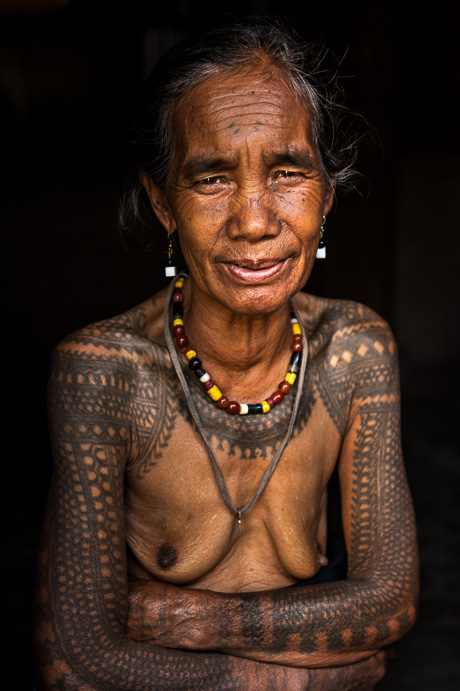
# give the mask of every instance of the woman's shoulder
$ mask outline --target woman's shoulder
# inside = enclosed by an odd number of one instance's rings
[[[392,331],[387,321],[371,308],[361,303],[352,300],[323,298],[306,293],[300,293],[296,298],[295,302],[307,330],[307,335],[311,343],[317,342],[322,345],[336,346],[340,349],[347,347],[364,355],[371,349],[375,352],[387,353],[392,356],[396,353],[396,345]]]
[[[166,349],[163,332],[163,311],[165,290],[138,305],[115,316],[92,323],[69,334],[58,343],[54,350],[52,360],[65,358],[77,366],[79,362],[84,361],[98,363],[104,362],[115,367],[119,365],[135,364],[139,362],[158,359]]]

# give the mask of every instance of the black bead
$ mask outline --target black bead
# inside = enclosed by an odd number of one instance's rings
[[[205,373],[206,374],[205,370],[201,368],[199,368],[194,370],[195,374],[198,378],[202,377]]]
[[[175,303],[173,303],[173,307],[172,311],[174,319],[175,318],[182,318],[183,314],[183,304],[179,302]]]
[[[300,366],[301,358],[302,351],[294,351],[291,356],[289,364],[288,371],[291,371],[292,366],[293,367],[298,367]]]
[[[189,362],[189,368],[194,371],[195,371],[200,368],[201,368],[202,363],[200,359],[196,357],[193,357]]]
[[[248,404],[248,414],[255,414],[258,412],[257,409],[257,404]]]
[[[259,404],[255,404],[256,412],[258,414],[263,413],[263,408],[261,403],[257,403]]]

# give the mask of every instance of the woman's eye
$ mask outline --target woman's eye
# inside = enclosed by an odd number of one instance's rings
[[[301,175],[300,173],[296,171],[282,170],[281,171],[277,171],[275,174],[275,178],[280,179],[285,179]]]
[[[225,176],[211,176],[197,180],[194,184],[195,189],[201,194],[213,194],[220,193],[227,188],[228,181]]]
[[[209,185],[218,184],[223,182],[223,178],[222,178],[218,176],[212,176],[214,177],[210,177],[202,179],[198,181],[198,184]]]

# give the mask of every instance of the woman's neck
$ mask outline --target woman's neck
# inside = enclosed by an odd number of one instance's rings
[[[195,349],[205,369],[227,395],[250,402],[257,402],[270,394],[284,377],[291,353],[292,334],[290,326],[289,304],[284,305],[277,311],[267,315],[237,315],[210,298],[194,290],[193,284],[188,278],[184,290],[184,319],[186,332],[191,346]]]

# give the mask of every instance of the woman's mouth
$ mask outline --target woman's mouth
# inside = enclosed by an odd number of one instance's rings
[[[256,260],[258,261],[247,260],[235,262],[226,262],[225,265],[230,273],[236,278],[243,282],[253,284],[262,283],[276,276],[282,269],[286,263],[287,259],[277,260]]]

